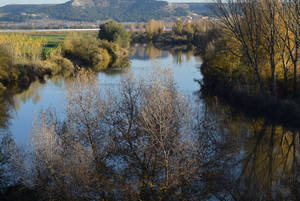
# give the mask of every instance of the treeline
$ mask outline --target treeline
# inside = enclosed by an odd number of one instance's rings
[[[69,35],[65,40],[50,51],[44,51],[46,43],[45,38],[36,37],[34,38],[26,34],[0,34],[0,79],[1,89],[4,90],[13,86],[17,86],[21,88],[26,87],[33,81],[37,79],[43,79],[45,75],[60,75],[69,76],[82,67],[90,68],[96,71],[100,71],[109,67],[123,67],[129,65],[128,52],[125,48],[127,48],[130,40],[130,36],[121,25],[111,21],[104,24],[102,29],[99,34],[99,38],[74,33]],[[106,31],[106,35],[100,34],[104,31]],[[115,36],[112,38],[108,38],[111,36]]]
[[[179,19],[173,23],[168,25],[172,29],[168,30],[165,30],[166,26],[163,22],[152,19],[147,23],[143,26],[139,26],[140,29],[145,31],[136,32],[132,33],[132,42],[139,43],[153,43],[156,47],[173,46],[186,45],[190,45],[200,48],[198,49],[205,48],[206,44],[207,43],[216,37],[216,28],[212,20],[199,20],[194,22],[188,21],[183,21]]]
[[[216,12],[220,18],[217,22],[219,27],[218,36],[206,47],[205,64],[203,68],[203,73],[209,75],[216,75],[215,80],[226,79],[231,86],[238,90],[258,93],[264,96],[281,97],[296,97],[298,94],[298,83],[300,37],[299,26],[300,22],[299,11],[300,1],[296,0],[287,0],[283,1],[275,0],[239,0],[235,1],[231,0],[223,1],[219,0]]]

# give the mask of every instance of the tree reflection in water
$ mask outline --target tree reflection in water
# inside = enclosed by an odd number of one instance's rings
[[[300,152],[299,139],[299,130],[285,128],[279,125],[273,125],[262,119],[248,119],[239,114],[232,114],[230,106],[225,106],[219,103],[218,98],[207,98],[204,99],[205,105],[205,112],[203,118],[203,134],[213,139],[214,147],[212,155],[207,158],[207,164],[205,177],[206,189],[214,189],[209,192],[220,200],[299,200],[300,192],[300,173],[299,156]]]
[[[146,45],[142,44],[136,44],[130,48],[129,55],[131,59],[148,60],[153,60],[161,58],[166,58],[170,55],[172,56],[174,64],[180,65],[186,62],[190,61],[191,57],[195,55],[195,49],[193,46],[181,45],[183,46],[165,47],[156,47],[152,44],[151,43]]]
[[[299,163],[300,151],[299,145],[300,137],[298,128],[293,129],[273,124],[263,119],[249,119],[242,114],[234,113],[231,107],[224,105],[215,97],[201,97],[201,107],[196,103],[192,111],[179,107],[173,92],[181,100],[181,95],[169,84],[157,89],[144,84],[134,90],[129,87],[135,83],[128,83],[128,89],[124,84],[123,97],[123,102],[118,102],[118,98],[106,99],[112,102],[102,102],[97,99],[89,105],[83,101],[81,110],[70,110],[69,122],[55,122],[41,125],[41,132],[36,132],[41,146],[35,147],[38,154],[45,154],[46,158],[42,155],[36,155],[42,158],[36,158],[36,166],[43,171],[31,170],[27,172],[35,176],[28,179],[40,179],[43,183],[36,185],[37,189],[47,193],[53,193],[55,189],[58,196],[75,199],[79,196],[94,196],[98,194],[112,197],[114,193],[119,200],[133,200],[137,197],[141,200],[208,200],[214,198],[218,200],[275,200],[300,200],[300,167]],[[1,125],[5,126],[12,108],[29,99],[39,101],[39,92],[42,85],[37,83],[32,85],[28,90],[12,98],[5,97],[5,101],[0,101]],[[132,55],[143,56],[148,55],[148,59],[160,57],[166,55],[161,50],[138,47]],[[8,134],[0,139],[0,161],[6,156],[3,164],[8,165],[7,157],[11,151],[6,148],[6,144],[13,144]],[[180,63],[184,54],[188,61],[190,50],[182,55],[182,50],[171,50],[171,54],[176,58],[176,63]],[[58,85],[67,85],[74,84],[72,79],[52,78],[52,82]],[[91,127],[87,127],[87,131],[78,122],[87,117],[91,119],[85,123],[93,123]],[[160,125],[156,125],[160,117],[164,127],[163,135],[159,136],[157,130]],[[89,143],[91,139],[86,136],[88,132],[95,132],[94,140],[97,144]],[[162,91],[169,89],[171,96],[164,97]],[[181,136],[188,133],[193,139],[188,141]],[[96,98],[92,92],[85,97],[89,100]],[[19,171],[15,176],[19,176],[20,182],[25,177]],[[0,165],[0,180],[5,168]],[[174,121],[174,111],[178,111],[177,116],[177,122]],[[105,73],[112,75],[121,72],[113,71]],[[158,95],[154,96],[151,90],[156,91]],[[50,136],[40,135],[44,132]],[[73,141],[72,145],[64,143]],[[94,149],[100,153],[90,152]],[[114,161],[118,166],[111,165]],[[79,95],[85,91],[81,89]],[[100,137],[99,132],[105,135]],[[79,113],[74,116],[72,112]],[[131,127],[128,122],[133,122]],[[86,114],[91,116],[81,116]]]

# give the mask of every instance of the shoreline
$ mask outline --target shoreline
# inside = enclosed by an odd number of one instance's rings
[[[230,106],[232,109],[231,113],[239,113],[250,119],[253,118],[258,119],[262,118],[275,125],[281,125],[288,128],[295,129],[300,129],[300,102],[298,98],[281,98],[269,96],[264,96],[258,93],[252,93],[245,91],[238,90],[231,86],[232,85],[225,80],[216,75],[215,76],[211,76],[203,74],[203,81],[198,83],[201,85],[201,90],[200,96],[213,97],[217,97],[222,104]]]

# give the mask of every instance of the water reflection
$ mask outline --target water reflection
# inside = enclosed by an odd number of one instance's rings
[[[262,119],[248,119],[244,116],[240,114],[233,114],[230,107],[222,105],[217,98],[205,97],[205,113],[203,121],[208,129],[204,129],[204,133],[214,139],[214,154],[209,157],[209,170],[207,176],[207,186],[211,187],[215,190],[209,193],[218,198],[223,197],[227,200],[299,200],[300,192],[300,166],[299,161],[300,157],[299,130],[295,129],[288,129],[278,125],[273,125]]]
[[[292,129],[273,124],[263,119],[250,119],[245,115],[234,113],[231,107],[220,103],[219,98],[201,96],[200,101],[204,103],[199,111],[200,115],[198,124],[200,128],[199,153],[202,157],[199,161],[201,168],[195,177],[200,180],[195,181],[195,189],[191,193],[200,194],[203,200],[213,199],[224,200],[299,200],[300,196],[300,137],[298,128]],[[17,142],[23,142],[27,137],[30,131],[34,113],[53,105],[61,116],[65,100],[64,93],[65,87],[73,82],[72,78],[54,77],[44,83],[34,82],[28,89],[16,95],[2,95],[0,102],[0,127],[7,128],[11,122],[10,128]],[[138,75],[153,69],[157,61],[161,67],[171,67],[174,73],[174,77],[178,88],[189,95],[199,89],[199,85],[193,80],[200,75],[197,68],[201,64],[201,58],[193,57],[193,50],[188,47],[177,47],[168,51],[159,50],[152,46],[137,45],[131,49],[131,69],[115,69],[106,71],[97,75],[101,84],[117,84],[127,72],[131,70]],[[13,109],[16,114],[11,116]],[[203,148],[206,152],[200,153]]]
[[[2,95],[0,98],[0,129],[6,129],[9,125],[9,120],[11,117],[11,111],[13,106],[12,101],[12,99],[7,95]]]
[[[144,45],[146,44],[136,44],[130,48],[130,54],[129,54],[131,59],[144,60],[151,60],[168,58],[171,55],[173,58],[173,62],[174,64],[178,64],[180,65],[186,62],[189,62],[191,59],[195,54],[195,50],[193,46],[189,46],[185,45],[172,47],[163,47],[157,48],[152,44]],[[197,57],[199,62],[202,62],[199,57]]]
[[[160,50],[156,48],[151,44],[147,45],[143,44],[136,44],[132,46],[131,46],[129,55],[130,57],[130,59],[147,60],[161,58],[167,58],[169,54],[168,51],[166,51]]]
[[[63,117],[63,111],[65,100],[64,93],[66,83],[74,81],[73,80],[72,76],[68,77],[57,76],[50,79],[46,78],[44,83],[34,81],[28,89],[22,91],[19,89],[12,90],[11,95],[2,95],[0,102],[0,126],[3,128],[9,128],[18,144],[23,143],[27,140],[32,127],[32,123],[36,115],[43,109],[50,107],[54,107],[61,115]],[[165,68],[169,68],[173,71],[176,83],[180,90],[184,91],[186,94],[191,95],[194,91],[199,90],[199,85],[193,79],[202,79],[198,69],[201,64],[201,59],[197,57],[193,56],[193,51],[186,46],[162,50],[156,48],[152,45],[133,45],[130,49],[130,53],[131,67],[127,68],[116,68],[107,70],[98,74],[98,77],[101,85],[106,85],[113,86],[120,82],[130,71],[133,71],[137,76],[149,73],[154,67],[159,66]]]

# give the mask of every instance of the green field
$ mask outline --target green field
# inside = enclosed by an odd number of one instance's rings
[[[42,32],[30,33],[29,35],[34,38],[40,38],[42,37],[46,39],[47,43],[44,50],[44,53],[46,53],[50,50],[54,48],[61,42],[63,42],[66,37],[75,33],[79,33],[81,35],[88,35],[90,36],[97,37],[98,32],[94,31],[88,31],[84,32],[80,31],[81,32],[50,32],[40,33]]]

